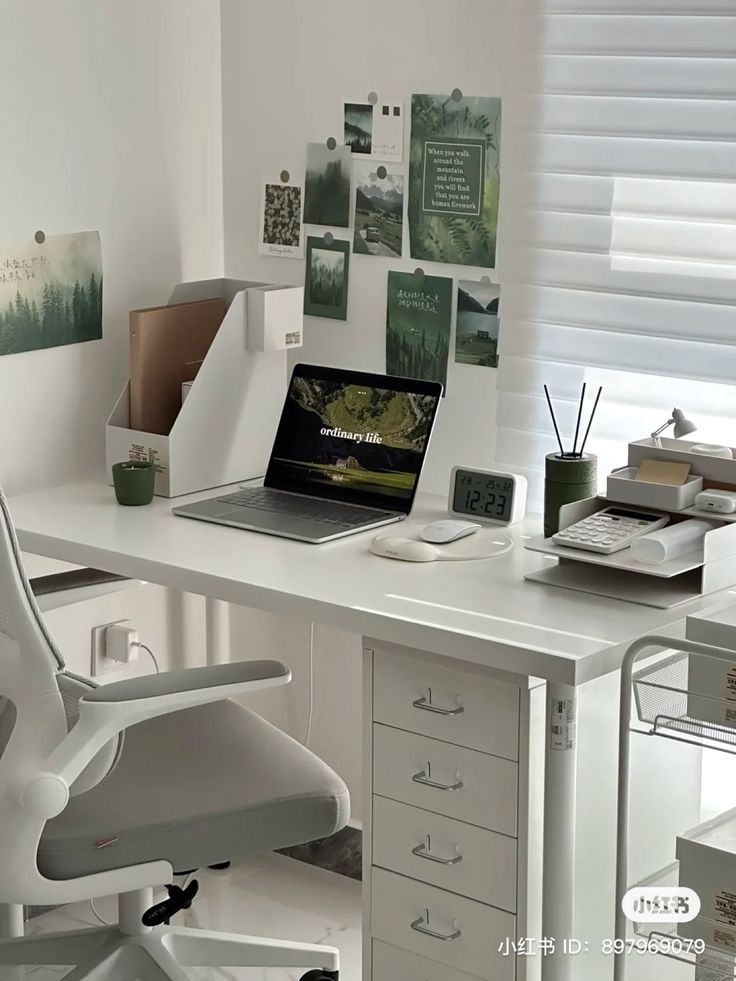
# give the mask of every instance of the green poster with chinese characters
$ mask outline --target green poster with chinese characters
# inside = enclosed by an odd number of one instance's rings
[[[499,162],[500,158],[501,99],[489,97],[413,95],[412,102],[408,215],[409,219],[411,257],[418,259],[490,268],[495,266],[500,180]]]
[[[415,273],[393,272],[388,273],[386,357],[386,374],[437,381],[445,385],[448,361],[453,297],[453,282],[451,278],[431,276],[418,277]]]

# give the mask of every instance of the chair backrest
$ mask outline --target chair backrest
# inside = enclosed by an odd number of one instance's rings
[[[79,719],[78,703],[82,694],[95,686],[91,682],[66,670],[64,661],[44,622],[23,567],[21,555],[7,502],[0,488],[0,780],[10,765],[16,770],[26,757],[30,765],[34,751],[16,742],[33,742],[37,752],[50,752]],[[120,740],[115,740],[101,751],[75,783],[73,793],[80,793],[91,788],[110,771],[119,753]],[[24,711],[34,717],[24,719],[25,725],[18,726],[19,716]]]

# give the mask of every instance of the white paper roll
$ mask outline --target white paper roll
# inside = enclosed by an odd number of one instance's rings
[[[650,564],[660,564],[693,551],[703,542],[705,535],[713,527],[707,522],[693,519],[670,525],[635,540],[632,546],[632,555],[638,561]]]

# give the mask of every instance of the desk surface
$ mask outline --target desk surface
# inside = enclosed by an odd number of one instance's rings
[[[128,508],[116,506],[111,488],[100,482],[88,481],[17,496],[9,501],[23,551],[109,571],[234,603],[336,626],[380,640],[390,641],[523,675],[576,685],[618,668],[628,643],[645,634],[659,632],[692,611],[725,602],[730,596],[719,593],[672,610],[661,610],[523,581],[524,573],[545,566],[551,560],[523,549],[523,538],[539,532],[534,520],[508,530],[519,545],[510,554],[495,560],[417,564],[388,560],[371,555],[368,548],[375,531],[316,546],[176,517],[169,512],[173,502],[157,498],[150,507]],[[411,519],[399,527],[403,535],[416,525],[447,515],[445,499],[420,494]],[[480,535],[456,544],[470,551]],[[175,501],[211,496],[212,492]]]

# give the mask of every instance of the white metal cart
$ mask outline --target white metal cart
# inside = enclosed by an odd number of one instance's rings
[[[690,688],[693,659],[708,658],[735,664],[736,652],[692,641],[653,635],[640,638],[628,650],[622,664],[620,706],[616,889],[616,938],[625,939],[627,935],[627,919],[622,908],[622,901],[630,885],[659,887],[665,892],[679,886],[679,863],[675,862],[635,884],[628,881],[631,735],[633,731],[701,747],[736,754],[736,726],[705,720],[723,716],[724,703],[732,708],[734,704]],[[696,981],[733,981],[736,976],[736,955],[716,947],[707,946],[702,954],[685,953],[676,942],[678,936],[676,924],[637,923],[634,928],[637,935],[655,941],[663,955],[694,967]],[[620,954],[615,957],[614,981],[625,981],[627,954]],[[635,671],[636,662],[646,653],[648,657],[661,655],[650,664]],[[632,702],[641,727],[632,728]]]

